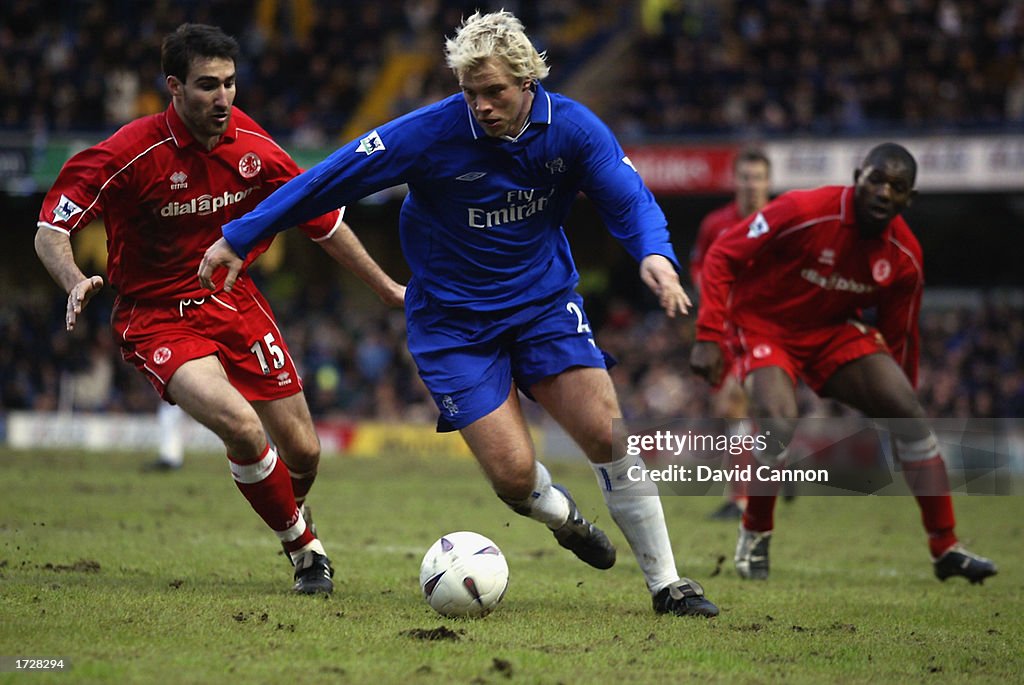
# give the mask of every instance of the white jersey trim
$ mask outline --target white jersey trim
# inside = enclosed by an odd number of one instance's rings
[[[66,235],[70,236],[71,232],[67,229],[57,226],[47,222],[41,221],[37,221],[37,228],[45,228],[62,233]]]
[[[226,303],[214,295],[210,295],[211,299],[227,309],[237,313],[239,309]]]
[[[346,207],[344,206],[339,209],[339,216],[336,222],[330,231],[322,237],[310,239],[314,242],[323,242],[329,240],[337,231],[343,222],[343,219]]]
[[[249,295],[253,302],[266,317],[268,322],[273,328],[277,335],[277,340],[281,342],[284,348],[285,355],[286,355],[290,364],[296,369],[296,373],[298,373],[298,367],[295,363],[284,341],[284,337],[280,330],[274,317],[263,307],[255,296]],[[301,384],[301,375],[298,380]],[[302,392],[301,387],[299,392]]]
[[[239,127],[236,127],[236,132],[241,133],[246,133],[255,136],[272,144],[287,155],[287,152],[273,139],[259,132]]]
[[[472,111],[468,103],[466,103],[466,110],[467,118],[470,129],[472,135],[474,140],[478,140],[480,138],[477,134],[476,129],[474,125],[475,120],[473,116]]]
[[[98,201],[104,190],[112,181],[115,178],[141,158],[156,148],[174,140],[173,135],[152,145],[141,152],[113,174],[101,185],[95,197],[71,227],[71,231],[77,228],[82,218],[88,214],[91,209]]]
[[[900,242],[894,237],[890,236],[889,240],[902,252],[905,254],[917,272],[917,277],[914,292],[915,300],[923,289],[924,279],[923,267],[912,251]],[[912,299],[912,303],[908,310],[905,325],[905,336],[909,338],[914,328],[915,317],[920,313],[916,312]],[[904,345],[900,361],[901,366],[906,363],[909,352],[909,345]]]
[[[282,152],[290,157],[285,149],[280,146],[274,139],[257,131],[237,127],[236,131],[240,133],[244,133],[252,135],[261,139],[273,145]],[[329,233],[322,237],[313,239],[314,242],[320,242],[329,239],[336,231],[340,227],[342,219],[344,215],[345,207],[341,207],[339,219]]]

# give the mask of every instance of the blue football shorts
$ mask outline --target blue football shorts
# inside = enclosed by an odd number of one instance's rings
[[[411,284],[406,293],[408,347],[421,377],[439,409],[438,432],[459,430],[497,409],[509,396],[512,382],[529,397],[529,389],[540,380],[575,367],[609,368],[615,361],[597,347],[579,294],[570,289],[544,301],[513,309],[493,312],[443,306]]]

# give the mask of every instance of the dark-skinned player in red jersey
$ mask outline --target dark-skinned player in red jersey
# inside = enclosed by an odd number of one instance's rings
[[[959,575],[976,584],[997,573],[994,562],[969,552],[958,541],[948,479],[939,446],[915,392],[919,346],[918,318],[924,281],[921,247],[900,214],[914,198],[917,164],[912,155],[899,144],[885,143],[871,149],[854,175],[854,184],[785,193],[754,216],[730,229],[714,243],[705,259],[697,337],[689,362],[694,371],[716,384],[723,372],[723,345],[736,357],[761,435],[772,435],[768,448],[755,456],[776,468],[785,463],[786,449],[798,417],[794,383],[800,378],[821,395],[836,399],[873,418],[888,419],[901,469],[919,505],[936,576],[941,580]],[[742,520],[734,561],[741,578],[767,579],[776,494],[750,496]],[[873,326],[862,320],[862,312],[873,307],[878,314]]]
[[[161,59],[172,101],[166,111],[134,120],[102,142],[75,155],[66,163],[42,204],[35,240],[37,254],[56,282],[68,293],[65,328],[74,329],[78,316],[105,283],[101,275],[86,276],[76,265],[70,237],[98,217],[104,218],[108,248],[107,279],[118,293],[111,322],[124,358],[148,379],[164,400],[178,405],[223,440],[234,482],[252,507],[280,540],[294,567],[294,591],[303,595],[331,593],[333,569],[303,504],[319,469],[320,445],[302,390],[302,382],[270,308],[248,276],[241,277],[233,292],[205,290],[194,277],[206,246],[220,235],[221,225],[244,214],[301,170],[260,126],[235,106],[237,42],[214,26],[185,23],[163,40]],[[406,290],[381,271],[335,209],[300,225],[302,231],[371,286],[387,304],[399,306]],[[270,245],[267,240],[250,253],[246,266]]]

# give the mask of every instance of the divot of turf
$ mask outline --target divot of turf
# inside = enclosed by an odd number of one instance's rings
[[[82,559],[70,565],[47,563],[41,568],[57,572],[77,572],[98,573],[101,568],[100,564],[93,560]]]
[[[431,629],[411,629],[406,631],[402,631],[400,635],[411,637],[415,639],[431,641],[444,640],[449,640],[456,641],[460,639],[459,634],[444,626],[438,626],[437,628]]]

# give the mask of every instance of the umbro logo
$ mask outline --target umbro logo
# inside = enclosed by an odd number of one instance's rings
[[[456,180],[468,182],[475,181],[480,179],[486,176],[486,172],[475,171],[466,173],[457,177],[456,176]]]

